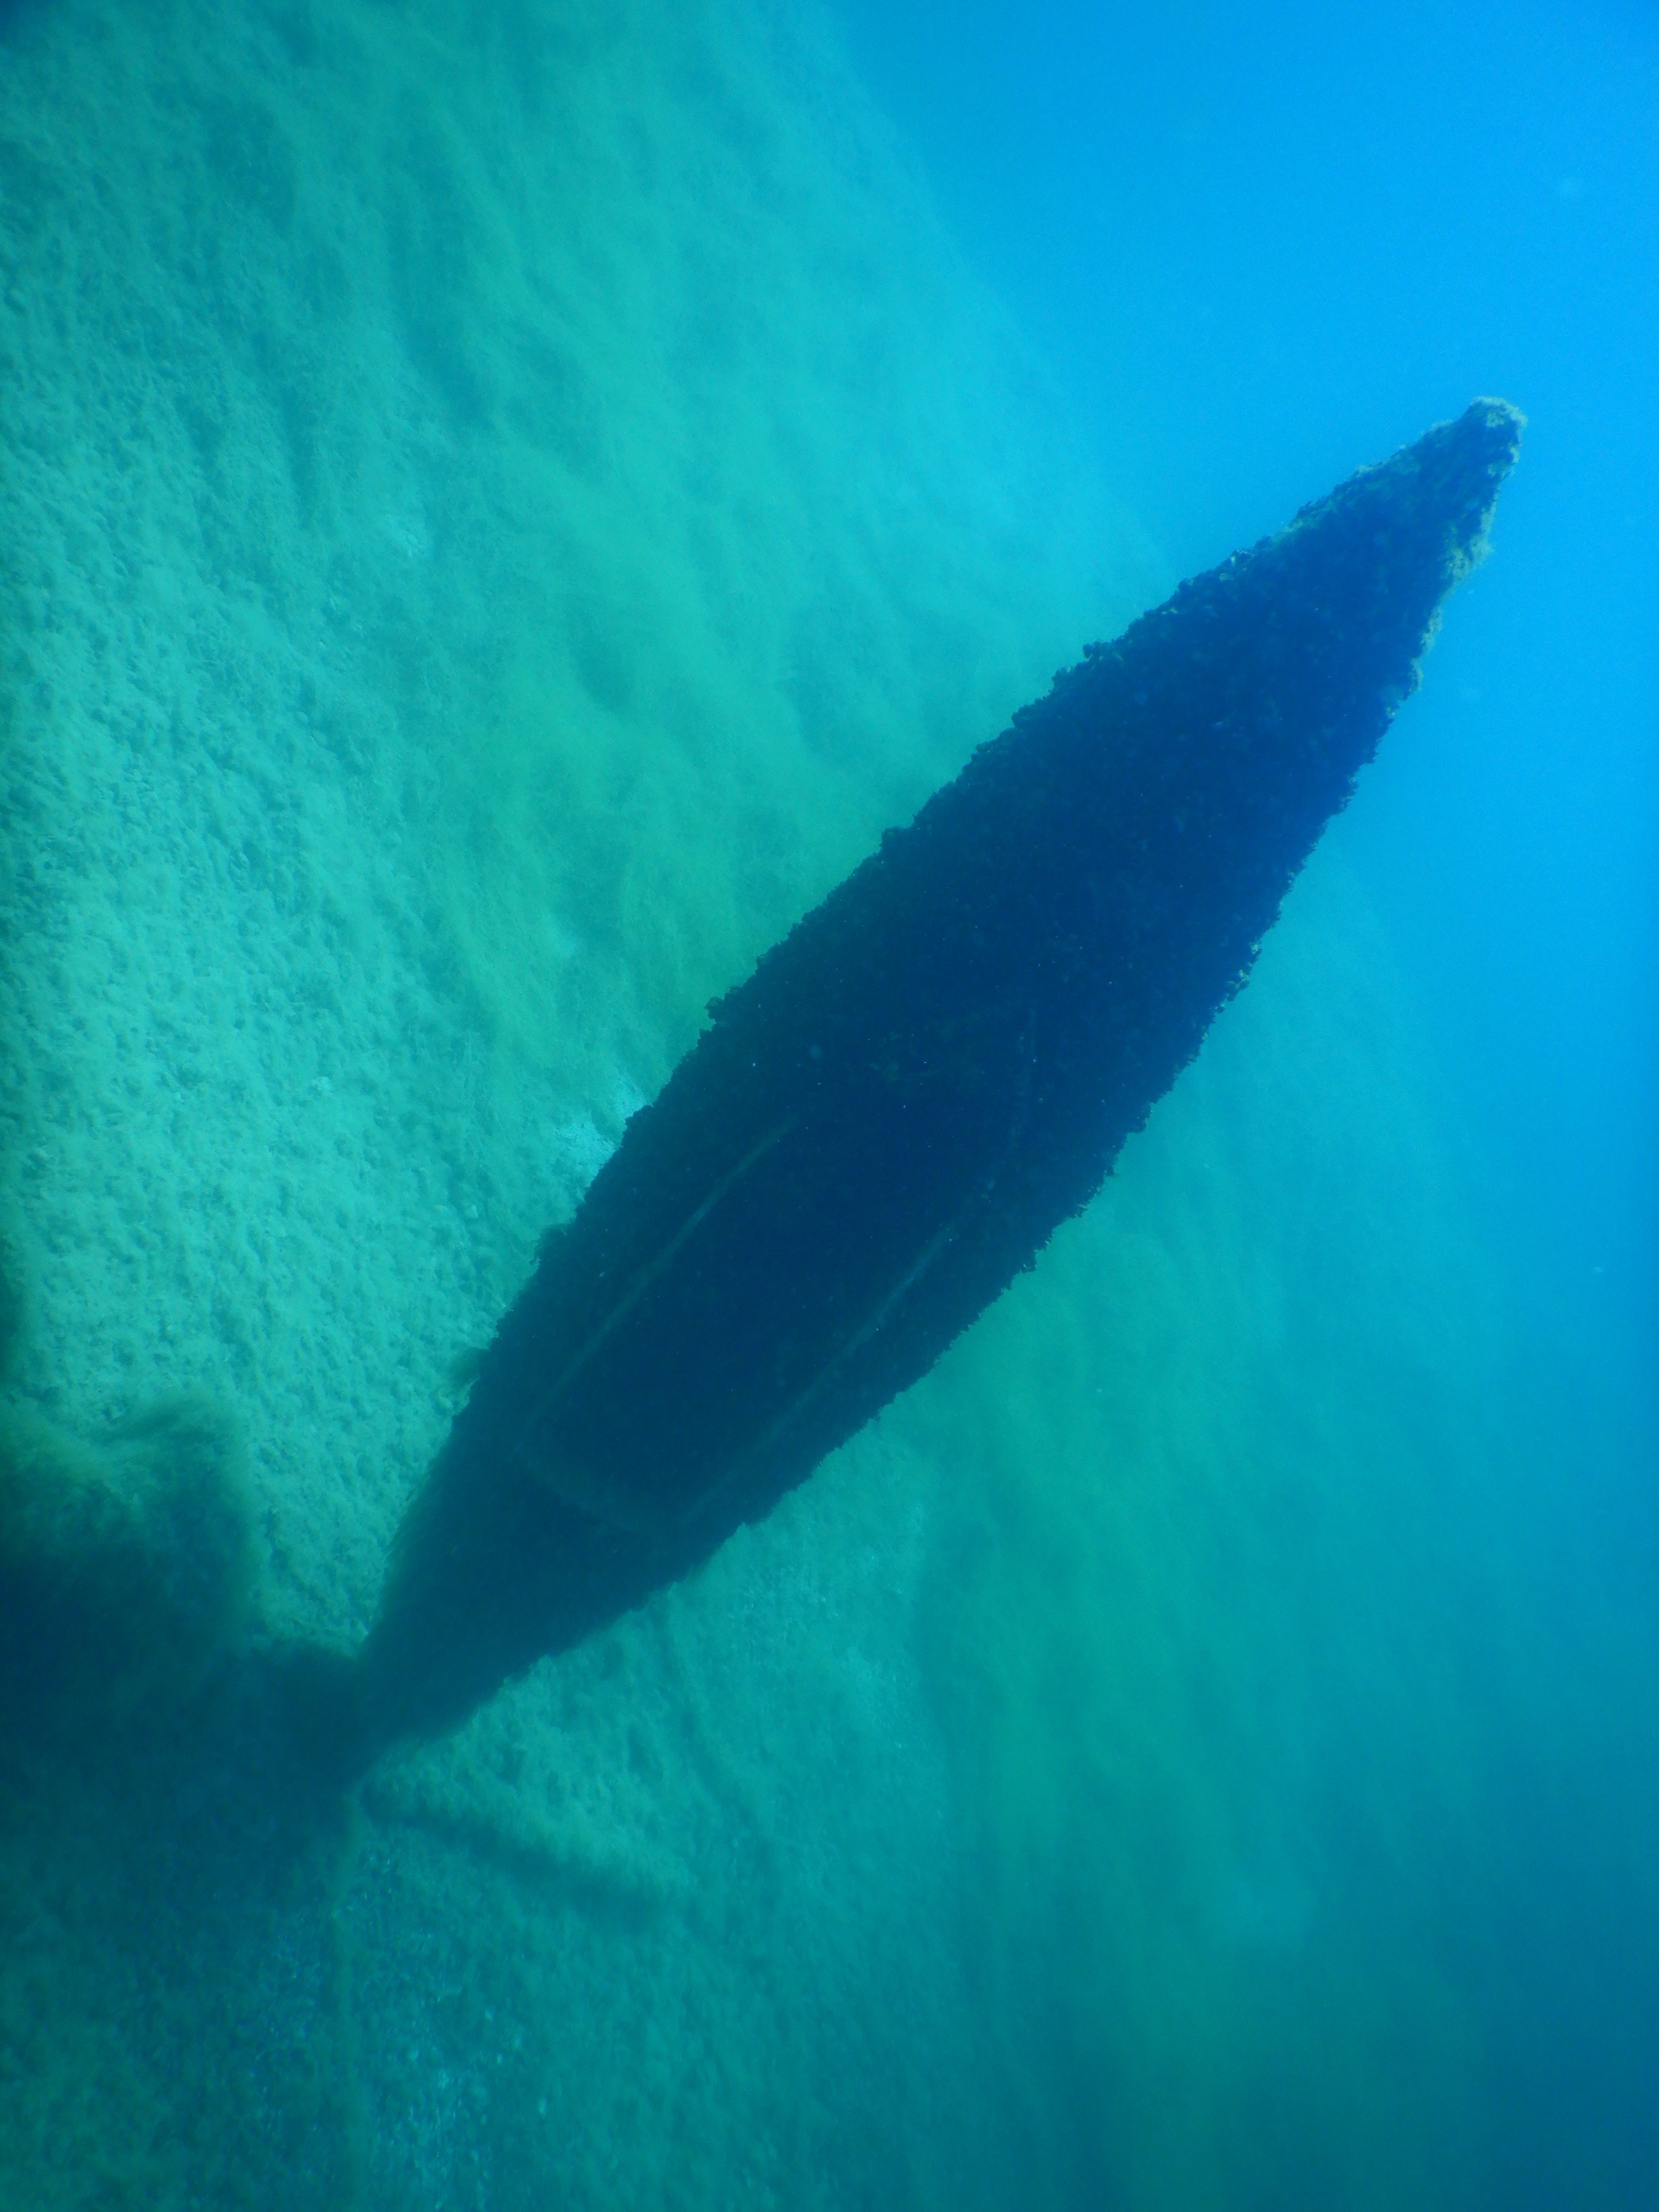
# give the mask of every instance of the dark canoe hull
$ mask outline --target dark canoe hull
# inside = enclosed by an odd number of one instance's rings
[[[1291,882],[1408,691],[1442,598],[1472,559],[1518,441],[1519,417],[1499,403],[1482,403],[1304,511],[1285,532],[1196,580],[1067,672],[711,1008],[711,1024],[656,1100],[635,1117],[570,1224],[550,1236],[399,1539],[382,1613],[358,1670],[364,1744],[447,1724],[541,1654],[568,1645],[708,1556],[920,1376],[1088,1200],[1243,980]]]

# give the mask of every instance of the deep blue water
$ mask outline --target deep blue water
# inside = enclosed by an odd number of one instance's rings
[[[1536,1264],[1589,1332],[1638,1348],[1659,1341],[1659,16],[1643,4],[1248,6],[1190,0],[1152,8],[842,3],[856,61],[921,158],[959,240],[1015,309],[1101,442],[1112,476],[1183,574],[1259,535],[1361,459],[1376,458],[1480,392],[1501,392],[1530,416],[1525,464],[1505,500],[1496,563],[1461,616],[1423,696],[1369,780],[1350,841],[1411,970],[1487,1194],[1522,1264]]]
[[[1646,2204],[1659,2189],[1659,1954],[1641,1864],[1651,1843],[1651,1638],[1659,1586],[1659,15],[1647,5],[1386,4],[1367,9],[1180,0],[1166,6],[841,3],[855,59],[918,158],[966,252],[1014,309],[1176,572],[1194,572],[1268,529],[1339,476],[1490,391],[1527,410],[1529,435],[1494,532],[1494,556],[1452,615],[1415,700],[1335,836],[1363,878],[1420,1019],[1423,1055],[1463,1188],[1526,1322],[1533,1377],[1547,1375],[1555,1438],[1480,1501],[1491,1532],[1529,1526],[1560,1565],[1554,1595],[1531,1620],[1531,1698],[1502,1720],[1492,1707],[1483,1850],[1500,1927],[1472,1968],[1496,2049],[1480,2203]],[[1588,1663],[1588,1642],[1614,1617],[1639,1624],[1616,1662]],[[1471,1594],[1462,1626],[1476,1648],[1496,1632]],[[1544,1747],[1563,1711],[1577,1749],[1565,1761]],[[1455,1916],[1457,1884],[1449,1867],[1425,1886]],[[1301,2202],[1287,2159],[1273,2203]]]

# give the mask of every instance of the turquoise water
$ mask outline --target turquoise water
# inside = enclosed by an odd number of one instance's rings
[[[32,1636],[0,1690],[0,2197],[21,2206],[1640,2206],[1659,2190],[1659,1661],[1654,1468],[1656,1016],[1653,339],[1659,46],[1643,11],[1388,8],[1350,30],[1310,11],[817,9],[747,1],[15,1],[0,11],[0,698],[3,778],[0,1592]],[[349,1642],[372,1617],[391,1535],[531,1257],[696,1033],[703,1007],[1081,647],[1485,389],[1532,417],[1487,563],[1461,592],[1382,758],[1296,888],[1252,980],[1094,1205],[921,1385],[695,1579],[503,1693],[452,1739],[387,1759],[344,1808],[285,1799],[251,1751],[193,1717],[222,1655],[272,1636]]]

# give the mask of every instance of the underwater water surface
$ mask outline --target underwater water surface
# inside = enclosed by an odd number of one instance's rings
[[[0,2201],[23,2208],[1104,2207],[1644,2207],[1659,2197],[1659,30],[1640,6],[1011,8],[706,0],[9,0],[0,26]],[[1098,1196],[925,1380],[702,1571],[342,1795],[304,1785],[213,1687],[273,1638],[349,1645],[372,1619],[394,1532],[532,1257],[697,1034],[706,1006],[1082,648],[1483,392],[1530,417],[1486,562],[1450,601],[1422,684],[1290,896],[1250,980]]]

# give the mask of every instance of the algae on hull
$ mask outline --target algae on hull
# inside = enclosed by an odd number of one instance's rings
[[[1482,551],[1492,506],[1518,451],[1521,416],[1486,399],[1302,511],[1286,530],[1195,580],[1066,673],[762,960],[751,978],[712,1007],[710,1025],[596,1177],[574,1220],[544,1241],[535,1275],[505,1320],[398,1541],[381,1613],[352,1675],[325,1678],[343,1761],[368,1759],[391,1739],[447,1726],[539,1656],[574,1644],[708,1558],[922,1374],[1090,1197],[1245,978],[1286,891],[1416,678],[1443,598]]]

